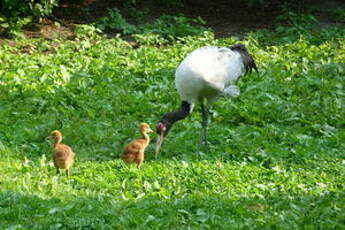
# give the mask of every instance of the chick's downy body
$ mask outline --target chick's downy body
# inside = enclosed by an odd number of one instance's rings
[[[69,177],[70,173],[70,169],[72,166],[74,162],[74,153],[71,148],[67,145],[61,143],[62,139],[62,135],[57,129],[50,134],[48,138],[50,139],[54,139],[55,141],[53,147],[52,153],[52,157],[54,165],[57,170],[57,173],[59,173],[59,169],[66,169],[66,173]]]
[[[147,146],[149,145],[150,139],[148,135],[149,132],[153,132],[152,131],[147,123],[141,123],[139,129],[142,136],[142,138],[133,141],[126,145],[121,155],[121,157],[125,162],[129,163],[133,163],[137,164],[137,166],[139,169],[144,160],[144,153]]]

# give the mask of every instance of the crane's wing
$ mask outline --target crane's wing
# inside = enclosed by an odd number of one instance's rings
[[[242,61],[241,54],[228,48],[222,48],[214,46],[206,46],[195,50],[186,57],[181,63],[177,69],[175,75],[175,81],[176,87],[182,99],[191,103],[194,103],[200,99],[200,97],[212,98],[218,96],[227,87],[235,82],[245,69]]]

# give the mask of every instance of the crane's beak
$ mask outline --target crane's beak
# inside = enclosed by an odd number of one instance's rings
[[[164,137],[164,133],[162,132],[161,132],[158,137],[157,139],[156,146],[155,154],[156,158],[157,156],[160,151],[161,146],[163,142]]]

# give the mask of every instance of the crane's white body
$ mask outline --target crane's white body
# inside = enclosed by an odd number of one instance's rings
[[[228,48],[222,48],[214,46],[205,46],[195,50],[186,57],[178,67],[175,74],[175,81],[176,87],[180,96],[183,101],[186,101],[192,105],[191,109],[196,102],[205,99],[208,101],[208,107],[217,99],[217,97],[223,93],[232,96],[239,96],[239,88],[234,84],[239,77],[244,71],[244,65],[240,54],[239,53]]]

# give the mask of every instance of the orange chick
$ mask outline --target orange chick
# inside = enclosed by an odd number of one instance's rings
[[[52,157],[54,164],[54,165],[57,170],[57,174],[59,174],[59,169],[66,169],[66,173],[68,177],[70,174],[70,169],[73,164],[74,160],[74,154],[71,148],[67,145],[61,143],[62,139],[62,135],[60,131],[54,129],[48,137],[48,139],[54,139],[53,149],[52,153]]]
[[[142,138],[133,141],[128,144],[124,149],[121,155],[121,157],[125,162],[129,163],[133,163],[137,164],[137,166],[139,169],[144,160],[144,153],[146,148],[149,144],[150,140],[148,133],[153,132],[147,123],[141,123],[139,127],[139,130],[142,136]]]

